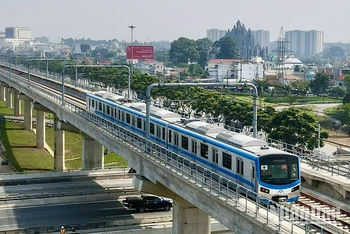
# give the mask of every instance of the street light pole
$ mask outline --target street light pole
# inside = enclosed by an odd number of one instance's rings
[[[131,64],[132,62],[131,67],[131,73],[133,76],[133,29],[137,27],[133,25],[130,25],[129,27],[131,30]]]
[[[318,128],[314,129],[318,132],[318,150],[320,153],[320,132],[321,128],[320,124],[318,124]]]

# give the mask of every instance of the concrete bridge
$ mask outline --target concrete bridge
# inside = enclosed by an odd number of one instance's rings
[[[169,158],[167,151],[139,136],[134,134],[111,122],[85,110],[84,106],[68,101],[62,106],[61,95],[54,94],[45,88],[39,87],[32,84],[29,88],[27,82],[3,70],[0,70],[1,85],[0,90],[0,100],[6,101],[7,108],[14,108],[15,116],[20,114],[20,102],[24,99],[24,121],[25,129],[32,129],[32,111],[34,107],[37,111],[37,147],[43,147],[45,143],[45,112],[54,113],[55,146],[54,151],[54,168],[58,171],[65,171],[64,148],[64,131],[73,131],[80,132],[83,137],[83,162],[82,169],[86,170],[97,168],[103,168],[103,146],[107,147],[113,151],[125,157],[131,167],[135,168],[142,177],[135,178],[135,187],[141,191],[168,197],[174,200],[173,219],[173,233],[192,233],[197,234],[210,233],[210,217],[214,218],[234,232],[239,233],[288,233],[304,233],[304,227],[298,227],[295,223],[283,219],[282,214],[268,210],[257,202],[247,199],[250,192],[238,186],[235,191],[228,188],[228,184],[224,185],[213,180],[204,180],[204,173],[180,163]],[[54,81],[44,80],[50,88],[58,84],[49,84]],[[147,145],[152,150],[144,150]],[[73,91],[75,87],[70,87]],[[13,98],[14,106],[12,102],[12,94]]]

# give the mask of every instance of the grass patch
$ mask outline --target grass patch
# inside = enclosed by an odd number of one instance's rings
[[[13,122],[1,120],[0,122],[1,128],[1,140],[6,150],[5,156],[12,164],[17,171],[22,172],[52,171],[54,168],[54,158],[44,149],[36,149],[36,134],[31,130],[24,130],[24,126],[23,122]],[[66,161],[65,163],[68,170],[82,169],[82,138],[80,134],[65,131],[65,144],[66,150],[65,155]],[[127,166],[127,161],[117,154],[111,153],[105,155],[105,163],[106,167],[117,166]],[[46,141],[50,148],[54,151],[54,130],[50,127],[46,127]],[[13,116],[13,109],[6,108],[6,102],[0,102],[0,116]],[[54,115],[50,114],[46,114],[46,117],[52,119]],[[37,113],[33,110],[33,117]]]
[[[35,145],[36,145],[36,137],[33,131],[29,130],[24,130],[24,126],[23,123],[17,122],[1,121],[1,139],[6,151],[5,155],[8,160],[11,160],[12,165],[14,166],[16,170],[21,172],[36,171],[46,171],[53,170],[53,159],[48,152],[44,149],[37,149]]]
[[[128,165],[127,161],[123,158],[117,154],[113,153],[108,153],[110,154],[105,154],[104,163],[106,167],[112,167],[116,166],[121,167],[127,167]]]

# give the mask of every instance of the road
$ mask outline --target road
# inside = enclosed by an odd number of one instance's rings
[[[133,178],[127,178],[116,179],[112,178],[93,180],[83,180],[77,178],[78,181],[32,184],[27,184],[4,186],[0,187],[0,227],[0,231],[21,229],[22,228],[49,228],[54,229],[62,225],[79,228],[90,223],[94,223],[119,222],[118,226],[123,224],[124,220],[143,218],[152,219],[152,222],[158,222],[161,217],[167,217],[171,220],[172,212],[159,211],[157,212],[148,212],[141,214],[134,210],[130,210],[124,207],[121,202],[127,195],[124,193],[110,193],[115,195],[107,197],[111,200],[98,199],[91,201],[83,201],[80,196],[92,192],[96,194],[108,194],[112,191],[125,191],[126,188],[132,188]],[[44,205],[32,205],[37,203],[36,196],[51,197],[54,201],[46,199]],[[61,197],[61,194],[66,194],[71,193],[70,197]],[[16,198],[20,200],[10,200],[8,196]],[[19,206],[14,206],[12,202],[16,202]],[[30,179],[27,183],[31,183]]]
[[[97,192],[101,191],[102,192],[106,190],[106,189],[117,188],[121,189],[127,187],[132,187],[133,179],[130,178],[126,179],[120,179],[98,180],[82,181],[70,182],[52,183],[32,184],[24,185],[2,186],[0,188],[0,198],[9,195],[23,195],[46,194],[57,194],[63,192],[67,193],[72,192],[79,192],[83,191],[85,192],[92,191]]]
[[[326,108],[334,107],[340,105],[342,105],[342,103],[328,103],[326,104],[315,104],[297,105],[279,106],[275,107],[276,110],[279,111],[283,109],[288,108],[294,107],[297,108],[301,107],[312,106],[316,108],[316,109],[312,110],[316,112],[321,116],[325,114],[323,113]]]
[[[63,204],[59,204],[43,206],[35,206],[19,208],[13,207],[5,207],[0,209],[0,231],[22,228],[49,227],[58,227],[62,225],[71,227],[75,225],[84,224],[91,222],[110,222],[119,220],[143,218],[151,218],[153,219],[163,217],[167,217],[171,218],[172,214],[172,211],[160,211],[146,212],[141,214],[134,210],[129,210],[122,205],[120,199],[115,201],[107,201],[87,203]]]

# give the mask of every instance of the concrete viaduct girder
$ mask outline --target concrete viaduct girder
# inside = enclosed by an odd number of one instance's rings
[[[184,230],[191,230],[195,233],[202,234],[202,229],[196,230],[192,227],[199,227],[199,224],[207,223],[209,215],[213,217],[221,223],[237,233],[259,233],[263,234],[268,233],[276,233],[276,229],[257,220],[249,214],[230,206],[223,200],[219,198],[215,198],[204,189],[199,188],[197,185],[188,180],[183,179],[180,175],[168,168],[160,166],[157,161],[140,152],[137,147],[132,147],[121,140],[110,134],[102,131],[100,126],[96,125],[84,120],[73,112],[69,111],[70,105],[63,106],[39,94],[31,89],[22,86],[4,77],[3,80],[9,83],[13,87],[42,105],[51,110],[55,110],[56,114],[60,121],[63,121],[72,125],[79,129],[89,136],[113,151],[125,157],[131,166],[137,170],[139,174],[143,175],[149,179],[154,184],[159,184],[163,185],[173,192],[177,194],[173,196],[176,202],[180,203],[179,209],[185,208],[183,211],[186,218],[195,214],[199,214],[203,219],[198,221],[193,225],[185,225],[186,221],[180,218],[178,214],[175,215],[175,223],[173,233],[185,233]],[[183,199],[190,201],[198,208],[208,215],[202,215],[200,211],[189,211],[193,208],[187,203],[182,202]],[[205,230],[208,230],[207,225],[203,225]],[[174,211],[179,212],[177,207]],[[177,199],[177,195],[182,198]]]

